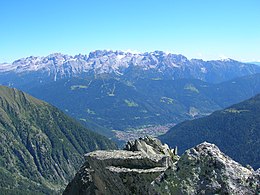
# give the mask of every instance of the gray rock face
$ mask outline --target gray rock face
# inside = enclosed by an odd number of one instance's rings
[[[137,139],[139,140],[128,141],[124,149],[124,150],[131,151],[140,151],[147,155],[162,154],[169,156],[176,152],[176,148],[175,150],[171,150],[167,144],[165,144],[163,145],[158,139],[148,136],[147,137],[141,138]]]
[[[159,140],[147,136],[146,138],[140,139],[132,143],[128,143],[125,150],[97,151],[89,153],[85,156],[86,162],[79,172],[77,174],[75,178],[67,187],[64,194],[138,194],[144,194],[155,193],[151,185],[154,180],[168,169],[173,163],[172,157],[173,155],[167,145],[163,146]]]
[[[194,78],[212,82],[219,82],[228,80],[232,78],[238,77],[260,72],[260,67],[256,65],[243,63],[229,59],[227,60],[205,61],[196,59],[188,60],[185,56],[167,53],[160,51],[141,53],[135,53],[116,51],[97,50],[87,55],[82,55],[80,54],[75,56],[65,55],[58,53],[51,54],[45,57],[34,57],[32,56],[14,61],[12,64],[2,64],[0,67],[0,73],[12,73],[26,75],[30,73],[38,73],[40,77],[44,76],[56,81],[57,80],[63,78],[77,77],[82,74],[92,76],[96,78],[102,75],[109,75],[112,77],[122,77],[120,76],[134,78],[138,75],[147,78],[162,78],[167,79]]]
[[[205,142],[193,148],[188,150],[178,159],[166,145],[162,145],[160,141],[154,138],[147,137],[127,143],[125,150],[101,151],[90,152],[86,156],[86,162],[82,167],[73,180],[67,187],[63,194],[255,194],[259,193],[259,182],[260,176],[259,172],[242,166],[224,154],[214,145]]]
[[[216,145],[205,142],[195,147],[188,150],[183,154],[173,169],[167,170],[164,174],[165,179],[159,182],[154,182],[153,185],[161,194],[248,194],[258,194],[260,189],[259,187],[260,183],[260,174],[249,168],[246,168],[237,163],[220,151]]]

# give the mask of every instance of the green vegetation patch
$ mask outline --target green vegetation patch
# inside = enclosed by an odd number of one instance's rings
[[[70,88],[71,90],[84,89],[88,88],[88,86],[82,85],[72,85]]]
[[[189,90],[196,93],[199,93],[199,91],[194,85],[190,84],[186,84],[184,88],[185,90]]]
[[[127,105],[129,107],[137,107],[140,106],[136,103],[134,101],[125,99],[124,101]]]
[[[167,97],[161,97],[160,102],[168,104],[173,104],[174,102],[175,101],[171,98]]]
[[[80,124],[60,111],[56,108],[46,103],[36,99],[20,91],[0,86],[0,135],[1,139],[0,156],[0,194],[61,194],[68,182],[73,178],[75,173],[84,161],[83,154],[90,151],[101,149],[116,148],[114,144],[108,139],[85,128]]]
[[[213,112],[211,115],[205,117],[187,121],[180,123],[172,128],[164,135],[160,137],[161,141],[168,144],[171,148],[177,145],[180,154],[197,144],[205,141],[216,144],[217,146],[221,146],[223,151],[229,156],[243,165],[249,164],[251,166],[255,169],[260,168],[260,144],[259,140],[260,118],[260,94],[248,100],[244,101],[222,110]],[[196,114],[196,108],[192,107],[190,109],[190,114]]]

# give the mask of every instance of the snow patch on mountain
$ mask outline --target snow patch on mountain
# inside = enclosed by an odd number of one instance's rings
[[[226,60],[206,61],[194,59],[188,60],[184,55],[167,53],[162,51],[158,51],[142,53],[134,53],[121,51],[101,50],[97,50],[85,55],[80,54],[73,56],[57,53],[51,54],[45,57],[37,57],[31,56],[17,60],[10,64],[5,63],[0,65],[0,73],[4,73],[13,72],[18,74],[25,73],[37,72],[46,74],[55,80],[60,78],[78,76],[84,73],[94,77],[105,74],[113,76],[124,76],[125,74],[138,76],[151,77],[155,77],[165,75],[166,79],[179,78],[198,78],[204,80],[205,75],[210,73],[210,71],[227,71],[234,72],[238,71],[237,76],[241,76],[247,75],[248,71],[251,74],[256,72],[260,72],[260,67],[235,61],[230,59]]]

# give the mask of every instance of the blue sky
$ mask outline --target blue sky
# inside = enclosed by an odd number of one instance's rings
[[[131,50],[141,52],[159,50],[175,53],[180,53],[190,58],[215,59],[230,57],[234,59],[246,61],[260,61],[260,0],[254,0],[133,0],[13,0],[0,0],[0,62],[10,62],[16,59],[29,56],[44,56],[55,52],[59,52],[73,55],[79,53],[86,54],[93,50],[101,49],[124,50]]]

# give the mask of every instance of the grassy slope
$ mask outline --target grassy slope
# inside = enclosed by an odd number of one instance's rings
[[[0,134],[1,138],[0,161],[0,187],[3,192],[13,190],[26,189],[35,192],[56,192],[64,188],[66,184],[73,176],[84,160],[83,154],[92,150],[101,149],[116,148],[113,143],[104,137],[88,130],[67,116],[56,108],[46,103],[32,97],[15,89],[11,89],[6,87],[0,86]]]

